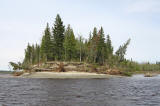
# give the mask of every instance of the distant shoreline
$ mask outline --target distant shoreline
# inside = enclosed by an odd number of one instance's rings
[[[0,73],[7,74],[11,74],[13,71],[1,70],[0,69]]]

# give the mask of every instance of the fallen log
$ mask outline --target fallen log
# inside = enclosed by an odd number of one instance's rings
[[[53,71],[53,69],[49,69],[41,68],[35,68],[34,71],[36,72],[49,71]]]

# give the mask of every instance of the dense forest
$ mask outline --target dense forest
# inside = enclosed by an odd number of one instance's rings
[[[83,36],[81,36],[75,37],[74,31],[73,30],[71,26],[69,25],[65,27],[61,18],[59,14],[55,17],[55,21],[52,27],[51,28],[47,22],[47,24],[42,37],[41,42],[40,44],[32,44],[32,45],[28,43],[27,47],[25,50],[25,57],[22,63],[18,63],[24,68],[22,69],[26,69],[28,68],[32,65],[43,63],[49,61],[64,61],[71,62],[69,61],[76,62],[86,62],[91,64],[100,65],[98,66],[106,65],[110,68],[116,68],[120,70],[127,71],[156,71],[160,70],[160,66],[157,62],[157,64],[150,64],[149,62],[141,64],[138,63],[131,60],[127,60],[125,57],[128,45],[130,44],[131,39],[129,39],[123,44],[119,46],[118,50],[117,51],[116,49],[114,53],[114,46],[113,48],[112,43],[110,35],[105,35],[104,32],[103,27],[99,28],[99,29],[95,27],[94,28],[92,32],[90,32],[89,37],[88,39],[84,39]]]

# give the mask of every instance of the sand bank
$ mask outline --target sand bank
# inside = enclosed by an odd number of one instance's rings
[[[58,79],[73,78],[107,78],[112,77],[112,75],[100,74],[95,73],[81,72],[72,71],[68,72],[37,72],[29,74],[30,73],[25,73],[22,75],[21,76],[21,77],[26,78],[51,78]]]

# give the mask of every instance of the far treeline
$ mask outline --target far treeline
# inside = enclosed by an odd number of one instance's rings
[[[130,71],[128,72],[135,71],[159,71],[160,67],[159,63],[155,64],[150,64],[149,62],[141,64],[138,63],[131,60],[127,60],[125,57],[127,48],[130,43],[130,39],[128,39],[125,43],[120,46],[116,52],[114,52],[114,50],[110,36],[109,34],[105,36],[103,28],[97,29],[95,26],[93,30],[89,35],[89,39],[84,39],[81,35],[76,38],[73,30],[71,26],[69,24],[65,29],[65,27],[59,13],[56,17],[54,24],[51,28],[47,22],[47,24],[43,34],[43,36],[40,44],[28,44],[27,48],[25,50],[25,57],[22,63],[19,62],[17,65],[22,67],[20,68],[25,69],[29,69],[29,67],[36,64],[37,65],[49,61],[65,61],[70,62],[68,61],[77,62],[85,62],[98,66],[103,65],[107,66],[112,69],[113,68],[125,71]],[[12,62],[11,61],[12,65],[16,65]]]

